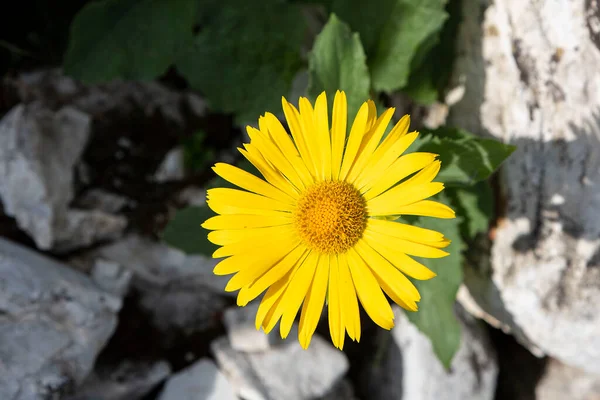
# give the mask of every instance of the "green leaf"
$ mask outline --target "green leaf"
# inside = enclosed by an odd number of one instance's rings
[[[419,261],[438,274],[432,280],[414,282],[421,294],[418,311],[406,313],[411,322],[430,339],[434,352],[442,364],[448,369],[454,355],[458,349],[461,341],[461,327],[454,313],[454,305],[457,291],[462,281],[462,242],[459,230],[460,219],[447,220],[418,218],[416,225],[441,232],[453,242],[446,250],[451,254],[441,259],[419,259]]]
[[[494,199],[492,190],[488,181],[481,181],[470,187],[450,187],[444,191],[451,200],[453,208],[456,212],[456,214],[464,217],[460,227],[462,237],[466,240],[473,240],[477,234],[487,232],[489,227],[490,220],[493,214],[494,206]]]
[[[365,56],[358,34],[352,33],[349,27],[333,14],[315,41],[309,60],[309,80],[308,95],[313,98],[317,97],[322,91],[326,91],[330,108],[333,101],[335,90],[345,90],[348,103],[348,117],[352,121],[361,104],[369,98],[370,79]]]
[[[207,240],[208,231],[201,227],[202,223],[216,214],[207,206],[203,206],[192,206],[178,210],[174,217],[169,223],[163,232],[162,238],[168,245],[181,250],[188,254],[200,254],[210,256],[218,247]]]
[[[344,21],[349,24],[353,31],[358,31],[367,54],[373,88],[378,91],[392,92],[406,85],[411,69],[411,63],[419,46],[434,33],[440,30],[447,16],[444,7],[446,0],[376,0],[372,2],[340,0],[333,0],[330,10],[335,13]]]
[[[442,168],[436,180],[452,185],[461,186],[472,185],[479,181],[487,179],[517,147],[491,139],[478,138],[466,131],[457,128],[443,127],[435,130],[424,130],[421,138],[415,147],[417,151],[429,152],[439,154],[442,164]]]
[[[212,108],[221,112],[235,114],[239,123],[255,122],[260,115],[267,111],[275,112],[281,110],[281,95],[288,95],[295,72],[301,67],[300,50],[305,30],[305,25],[299,6],[277,0],[266,0],[255,2],[244,0],[221,0],[209,18],[202,17],[203,24],[193,43],[176,63],[178,69],[186,78],[192,87],[202,92],[209,102]]]
[[[192,40],[192,31],[198,0],[107,0],[99,2],[91,2],[82,9],[72,23],[69,43],[63,65],[66,74],[70,75],[87,83],[95,83],[120,78],[124,79],[147,80],[153,79],[164,72],[175,61],[177,54]]]
[[[445,8],[450,17],[444,23],[442,30],[434,33],[420,45],[411,63],[411,69],[407,85],[401,89],[419,104],[429,105],[441,98],[448,84],[455,57],[456,39],[461,19],[461,0],[450,0]]]

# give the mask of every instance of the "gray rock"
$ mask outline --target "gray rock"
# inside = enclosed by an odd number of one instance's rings
[[[133,275],[132,271],[123,267],[118,263],[112,261],[108,261],[100,259],[96,259],[91,271],[91,276],[94,282],[101,288],[106,291],[116,295],[122,298],[126,295]]]
[[[121,308],[121,300],[97,288],[88,277],[65,266],[9,241],[0,238],[0,398],[8,400],[25,400],[48,399],[70,390],[76,385],[82,382],[92,369],[96,357],[114,331],[117,321],[116,315]]]
[[[177,147],[170,150],[165,156],[162,162],[157,169],[155,173],[154,180],[159,183],[183,179],[185,174],[184,161],[184,152],[182,147]]]
[[[67,104],[95,118],[104,118],[108,113],[114,118],[129,117],[143,112],[145,116],[159,120],[167,126],[182,130],[189,126],[190,120],[196,120],[204,116],[206,108],[204,100],[191,92],[184,93],[170,89],[157,82],[143,82],[115,80],[99,85],[87,86],[64,74],[57,69],[30,72],[22,74],[13,79],[7,79],[6,84],[22,102],[40,101],[53,108],[58,108]]]
[[[6,214],[15,218],[19,227],[32,237],[38,248],[46,250],[66,251],[89,245],[97,241],[113,239],[121,234],[126,225],[126,220],[122,217],[94,211],[69,210],[69,204],[73,199],[73,170],[87,142],[90,132],[90,119],[88,115],[70,107],[65,107],[56,112],[44,107],[41,103],[35,102],[27,105],[19,105],[12,109],[0,122],[0,197]]]
[[[544,374],[538,383],[535,392],[537,400],[596,400],[600,399],[600,375],[587,373],[579,369],[568,366],[555,359],[550,359],[546,366]]]
[[[160,361],[152,363],[146,363],[125,361],[115,367],[111,365],[98,365],[94,371],[76,391],[76,394],[68,397],[67,400],[137,400],[142,398],[160,383],[166,379],[171,373],[170,365],[164,361]]]
[[[198,256],[190,257],[178,250],[142,237],[131,235],[122,240],[96,250],[90,256],[118,263],[133,273],[132,285],[140,294],[140,304],[150,315],[156,327],[165,332],[176,329],[188,334],[213,326],[218,320],[217,316],[225,306],[225,301],[221,295],[226,281],[212,273],[216,260]]]
[[[77,199],[77,206],[84,209],[93,209],[116,215],[125,206],[132,203],[132,201],[126,197],[99,189],[92,189],[85,192],[82,196]]]
[[[395,307],[396,324],[391,332],[391,339],[385,343],[381,350],[381,359],[376,359],[366,372],[367,378],[366,386],[372,400],[393,400],[397,399],[424,400],[442,399],[447,400],[492,400],[494,396],[498,369],[494,352],[489,343],[485,329],[480,323],[463,311],[459,312],[462,329],[462,339],[460,347],[452,361],[450,371],[445,369],[434,354],[430,340],[413,325],[402,311]],[[384,338],[390,338],[385,334]]]
[[[255,317],[258,310],[259,302],[253,302],[244,307],[231,307],[226,310],[223,319],[231,347],[235,350],[245,352],[263,351],[267,350],[271,347],[283,343],[283,340],[276,330],[266,334],[261,330],[255,329]]]
[[[464,88],[464,97],[450,109],[448,123],[481,135],[516,145],[517,149],[503,167],[499,182],[505,208],[494,232],[490,271],[481,271],[481,281],[466,282],[470,293],[479,306],[515,335],[519,341],[538,354],[545,354],[593,374],[600,374],[600,262],[600,139],[600,68],[599,1],[568,1],[506,0],[488,1],[470,0],[462,3],[462,19],[457,41],[457,51],[452,82]]]
[[[296,339],[297,332],[297,326],[292,331],[286,343],[263,352],[254,352],[250,353],[240,352],[233,349],[227,337],[221,337],[211,343],[211,349],[221,369],[235,387],[239,397],[248,400],[277,400],[281,399],[292,400],[305,400],[323,397],[330,393],[340,383],[348,368],[348,362],[345,355],[319,336],[314,335],[310,347],[306,350],[302,349]]]
[[[231,385],[210,359],[202,359],[191,366],[181,371],[168,380],[162,392],[159,397],[159,400],[238,400]]]
[[[353,388],[351,384],[347,379],[342,379],[336,386],[332,388],[332,390],[321,397],[317,400],[357,400],[359,399],[355,396]]]

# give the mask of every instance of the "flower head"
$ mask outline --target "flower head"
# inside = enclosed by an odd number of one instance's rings
[[[246,127],[251,140],[239,151],[264,175],[262,179],[231,165],[219,163],[214,166],[214,172],[242,189],[219,188],[208,190],[207,205],[219,215],[207,220],[202,226],[210,230],[208,239],[220,247],[212,256],[224,259],[215,266],[214,273],[218,275],[234,274],[226,286],[225,291],[238,291],[237,304],[243,307],[264,292],[256,317],[256,327],[270,333],[279,320],[281,337],[287,337],[300,310],[299,341],[303,348],[308,348],[324,306],[327,302],[330,333],[334,345],[342,349],[346,334],[353,340],[360,340],[359,302],[373,322],[386,329],[393,327],[394,314],[384,293],[403,308],[416,312],[420,294],[407,276],[420,280],[431,279],[435,274],[410,256],[437,258],[448,254],[442,249],[450,243],[441,233],[393,221],[400,215],[417,215],[452,219],[455,213],[443,204],[426,199],[444,189],[443,183],[432,182],[441,167],[436,154],[419,152],[402,155],[418,136],[417,132],[408,133],[409,117],[405,115],[383,139],[394,111],[392,107],[378,117],[373,101],[365,102],[359,110],[347,135],[347,105],[345,93],[338,91],[335,96],[330,126],[325,92],[317,98],[314,108],[306,98],[299,98],[299,110],[282,98],[283,110],[292,136],[272,113],[259,118],[259,128]]]

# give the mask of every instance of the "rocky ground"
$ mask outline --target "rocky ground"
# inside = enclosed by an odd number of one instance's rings
[[[534,346],[522,347],[498,325],[481,313],[467,291],[462,290],[455,310],[463,328],[463,341],[449,371],[434,356],[430,342],[411,324],[400,310],[396,310],[397,325],[390,333],[372,326],[365,317],[361,344],[348,343],[343,353],[332,347],[324,319],[308,351],[303,351],[295,339],[283,341],[275,335],[266,336],[253,328],[254,305],[238,309],[232,297],[223,291],[225,280],[212,274],[214,260],[198,255],[188,255],[161,242],[161,232],[178,207],[204,202],[203,187],[211,177],[208,167],[191,172],[185,168],[181,144],[200,128],[207,132],[206,146],[215,154],[205,164],[232,157],[232,147],[242,136],[228,117],[210,114],[199,96],[161,83],[116,83],[86,88],[54,70],[18,75],[3,81],[0,115],[0,311],[0,400],[66,399],[73,400],[180,400],[237,399],[254,400],[365,399],[386,400],[481,399],[516,400],[600,399],[600,378],[552,359],[533,356]],[[445,118],[443,106],[423,113],[423,121]]]

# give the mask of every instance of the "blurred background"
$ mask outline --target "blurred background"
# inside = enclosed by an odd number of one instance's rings
[[[13,3],[0,14],[0,400],[219,400],[369,400],[509,400],[600,400],[600,156],[600,9],[597,0],[347,0],[111,0],[54,2],[36,0]],[[438,277],[419,287],[423,296],[418,314],[395,309],[397,327],[385,332],[364,316],[360,344],[347,340],[343,352],[332,347],[325,313],[309,350],[301,350],[294,333],[286,340],[254,330],[255,305],[237,308],[234,293],[223,292],[228,278],[213,275],[212,246],[200,224],[212,214],[205,204],[205,189],[226,184],[209,169],[218,160],[250,169],[236,150],[246,139],[245,127],[267,111],[282,118],[281,95],[296,105],[299,97],[327,92],[330,104],[337,89],[346,90],[351,114],[369,97],[375,101],[379,112],[395,106],[394,121],[410,113],[412,127],[423,134],[413,149],[439,153],[444,165],[439,177],[448,187],[442,200],[454,207],[459,218],[438,228],[452,240],[451,257],[427,261]]]

